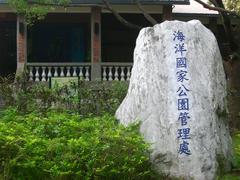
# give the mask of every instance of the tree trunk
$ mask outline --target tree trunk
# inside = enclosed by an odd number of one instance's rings
[[[228,101],[229,117],[230,127],[232,132],[238,129],[240,129],[240,77],[240,59],[236,60],[234,60],[224,61],[224,65],[227,77],[228,85]]]

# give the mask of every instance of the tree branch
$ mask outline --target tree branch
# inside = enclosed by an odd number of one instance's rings
[[[110,3],[106,0],[102,0],[102,1],[106,6],[108,10],[112,12],[115,17],[124,25],[130,28],[134,29],[138,29],[138,30],[142,29],[142,27],[129,22],[126,20],[120,15],[119,14],[118,12],[113,9],[110,5]]]
[[[146,13],[148,12],[144,10],[140,2],[138,1],[140,0],[135,0],[136,3],[139,9],[143,14],[144,16],[152,25],[156,25],[158,22],[148,13]]]
[[[223,8],[218,7],[214,7],[210,5],[209,5],[201,0],[194,0],[203,6],[205,8],[211,10],[217,11],[221,13],[225,13],[233,16],[240,17],[236,12],[227,10]],[[213,2],[215,1],[210,1]],[[213,4],[215,4],[214,2]]]

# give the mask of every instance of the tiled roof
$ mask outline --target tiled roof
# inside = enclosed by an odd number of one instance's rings
[[[189,0],[141,0],[139,1],[143,4],[149,5],[154,4],[189,4]],[[102,2],[102,0],[72,0],[72,4],[101,4]],[[112,4],[134,4],[134,0],[110,0],[108,1]],[[0,0],[0,4],[4,4],[7,3],[7,0]]]

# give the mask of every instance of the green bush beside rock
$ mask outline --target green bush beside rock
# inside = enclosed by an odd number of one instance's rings
[[[127,128],[120,125],[116,122],[115,118],[110,115],[106,114],[101,117],[96,117],[82,118],[77,114],[71,114],[64,112],[60,113],[49,111],[44,116],[38,113],[29,113],[21,116],[16,109],[9,109],[0,113],[0,174],[0,178],[9,179],[148,179],[152,178],[151,166],[148,158],[149,153],[148,146],[138,132],[138,125],[133,125]]]

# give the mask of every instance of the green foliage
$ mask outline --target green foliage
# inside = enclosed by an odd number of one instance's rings
[[[113,114],[115,113],[115,112],[126,95],[128,87],[128,84],[125,82],[112,82],[114,83],[95,82],[92,84],[82,82],[79,87],[78,90],[78,99],[80,99],[79,107],[80,113],[80,114],[85,115],[87,115],[86,112],[96,115],[100,115],[106,112]]]
[[[238,132],[232,137],[233,141],[233,146],[235,155],[234,158],[234,166],[235,168],[240,170],[240,132]]]
[[[32,113],[24,115],[20,115],[16,109],[10,108],[1,112],[0,121],[0,175],[5,179],[150,179],[152,173],[150,167],[148,145],[144,142],[142,138],[138,133],[138,125],[133,125],[127,128],[117,124],[116,120],[111,116],[106,114],[102,117],[82,118],[77,114],[61,113],[50,111],[44,116],[38,113]]]
[[[213,3],[211,2],[218,2],[216,3],[221,4],[221,2],[222,2],[227,10],[234,11],[238,13],[239,15],[240,13],[240,0],[226,0],[214,1],[210,2],[212,1],[208,0],[207,2],[209,5],[213,5]]]
[[[24,16],[26,20],[26,22],[30,25],[34,23],[36,21],[44,19],[44,18],[47,14],[49,11],[54,10],[55,7],[61,5],[61,6],[65,6],[69,4],[70,2],[70,0],[31,0],[33,1],[25,0],[8,0],[8,2],[12,8],[16,9],[17,13]]]
[[[128,85],[126,82],[120,82],[108,83],[100,82],[96,83],[84,82],[80,82],[79,86],[73,83],[69,86],[55,87],[51,89],[45,84],[30,84],[24,80],[20,80],[13,84],[9,79],[4,79],[0,84],[0,93],[4,99],[6,106],[10,106],[15,107],[21,112],[26,113],[34,111],[39,111],[43,113],[50,109],[54,109],[61,112],[67,110],[71,112],[77,112],[83,116],[94,115],[100,115],[107,112],[113,115],[120,104],[127,93]]]
[[[149,160],[149,155],[148,146],[139,134],[137,125],[133,125],[127,128],[120,125],[115,120],[109,113],[114,114],[117,108],[125,96],[128,88],[128,84],[122,82],[108,83],[90,83],[80,82],[79,86],[73,83],[69,86],[61,86],[50,89],[45,84],[29,84],[24,77],[17,78],[14,84],[11,79],[2,79],[0,86],[0,93],[4,98],[6,105],[5,111],[0,112],[0,179],[123,179],[148,179],[153,177]]]
[[[226,8],[232,11],[236,11],[239,15],[240,13],[240,0],[225,0],[225,2]]]
[[[13,79],[10,75],[9,77],[0,77],[0,95],[1,99],[4,103],[7,106],[11,105],[14,100],[13,94],[13,90],[12,85]]]
[[[224,175],[223,175],[220,177],[218,177],[218,180],[240,180],[240,132],[238,132],[232,137],[233,143],[233,149],[234,153],[233,164],[233,168],[232,173]]]
[[[218,180],[240,180],[240,177],[238,176],[233,175],[229,174],[227,175],[226,175],[222,177],[217,179]]]

